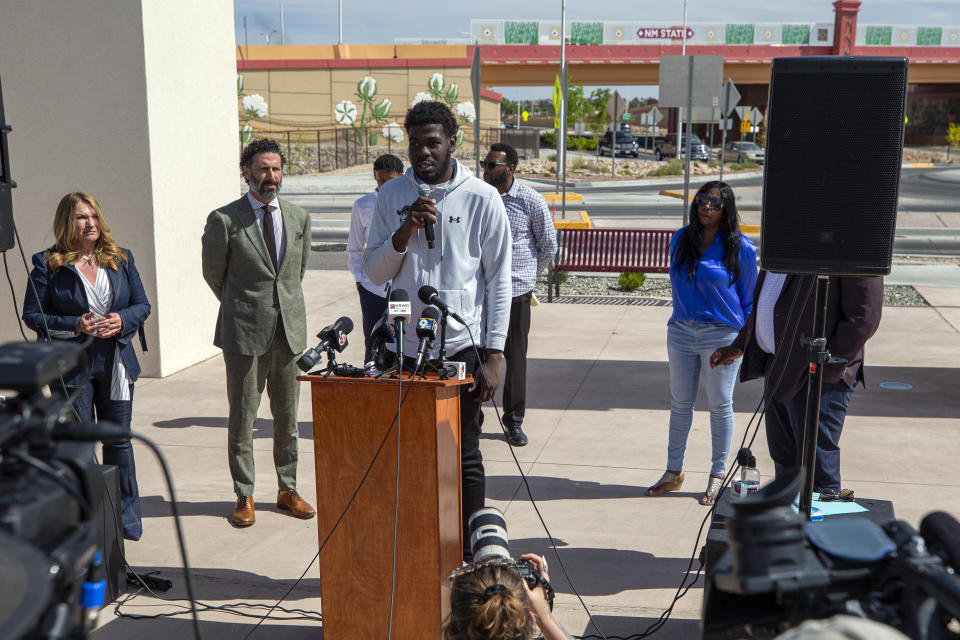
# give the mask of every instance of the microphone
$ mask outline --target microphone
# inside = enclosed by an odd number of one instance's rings
[[[416,331],[417,336],[420,339],[414,372],[419,371],[422,364],[429,349],[428,343],[431,344],[437,338],[437,328],[440,318],[440,311],[435,307],[431,306],[427,306],[423,311],[419,319]]]
[[[434,224],[428,220],[424,220],[424,230],[427,243],[429,249],[433,249],[435,236],[434,231]],[[424,183],[420,183],[418,186],[419,195],[424,198],[430,198],[431,189],[430,186]]]
[[[381,370],[386,368],[384,360],[386,344],[394,342],[395,336],[395,331],[393,326],[389,321],[388,314],[385,312],[377,321],[371,330],[370,341],[370,347],[364,367],[365,374],[372,376],[378,376]]]
[[[424,285],[418,291],[418,297],[424,304],[437,306],[442,311],[462,324],[468,324],[444,302],[439,296],[437,289],[428,285]]]
[[[389,295],[387,312],[389,320],[395,324],[398,365],[398,371],[402,371],[402,359],[403,331],[404,323],[409,321],[411,314],[411,304],[408,293],[402,289],[393,289]]]
[[[352,320],[345,316],[338,319],[334,323],[323,328],[316,336],[321,340],[318,345],[308,350],[298,359],[296,364],[302,371],[306,372],[313,368],[320,360],[324,351],[331,350],[342,352],[348,343],[346,335],[352,331],[354,326]]]

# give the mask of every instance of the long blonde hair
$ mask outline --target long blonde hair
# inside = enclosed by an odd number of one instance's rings
[[[526,640],[534,636],[535,626],[530,616],[528,599],[521,583],[522,579],[514,568],[500,564],[490,564],[455,578],[451,586],[451,610],[442,630],[443,640]]]
[[[99,224],[99,236],[94,247],[94,257],[99,265],[118,271],[118,264],[121,259],[127,264],[127,256],[117,245],[100,206],[93,196],[84,192],[72,192],[62,197],[57,207],[53,225],[55,244],[44,252],[44,260],[53,272],[65,264],[75,263],[80,257],[77,239],[75,216],[78,203],[83,202],[92,208],[96,214]]]

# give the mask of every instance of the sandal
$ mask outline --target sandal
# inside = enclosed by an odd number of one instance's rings
[[[699,501],[700,505],[709,506],[714,504],[718,495],[723,482],[723,477],[710,475],[708,480],[708,484],[704,494],[700,497]]]
[[[646,492],[646,496],[653,497],[660,496],[666,493],[680,489],[686,477],[683,472],[674,473],[666,470],[656,484],[648,488]]]

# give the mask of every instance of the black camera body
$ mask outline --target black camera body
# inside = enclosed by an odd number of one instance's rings
[[[81,637],[85,635],[80,593],[99,545],[99,534],[91,516],[101,507],[100,471],[95,459],[93,442],[58,441],[53,434],[70,427],[69,403],[43,393],[47,385],[75,368],[83,348],[72,341],[47,343],[16,343],[0,346],[0,388],[17,390],[18,394],[0,401],[0,522],[0,565],[4,578],[0,582],[0,602],[7,603],[0,618],[0,639]]]
[[[536,588],[538,584],[544,586],[545,591],[549,589],[552,594],[552,588],[549,583],[536,569],[533,564],[525,560],[515,560],[513,564],[520,576],[526,582],[528,587],[532,590]]]
[[[892,521],[881,527],[864,518],[852,517],[829,519],[808,525],[790,506],[800,488],[802,477],[798,470],[796,474],[786,473],[756,493],[734,503],[734,515],[726,524],[730,545],[708,577],[704,592],[702,622],[703,640],[732,640],[736,638],[770,639],[810,618],[820,619],[843,613],[867,617],[898,629],[913,639],[936,640],[960,637],[949,628],[951,619],[960,620],[960,579],[955,573],[960,526],[950,515],[940,512],[928,515],[921,526],[922,536],[903,521]]]

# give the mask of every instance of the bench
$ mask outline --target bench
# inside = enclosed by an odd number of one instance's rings
[[[668,273],[670,266],[669,244],[675,230],[645,229],[561,229],[557,231],[558,249],[554,263],[553,273],[566,272],[606,272],[621,273],[625,272]],[[559,277],[554,276],[556,295],[560,294]]]

